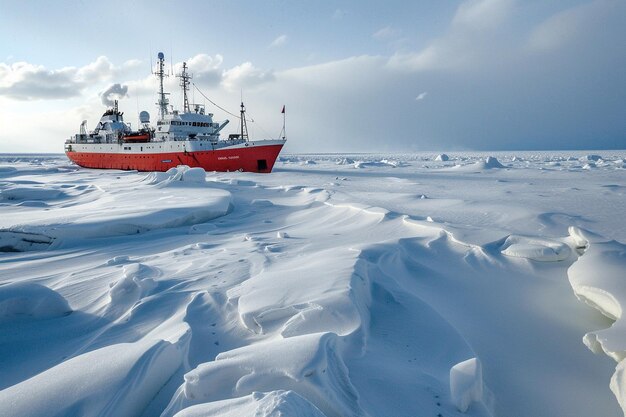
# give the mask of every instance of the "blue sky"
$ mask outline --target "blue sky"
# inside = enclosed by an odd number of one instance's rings
[[[626,0],[502,0],[380,1],[189,1],[185,2],[139,1],[0,1],[0,148],[0,152],[61,152],[64,139],[74,133],[84,118],[92,128],[104,110],[100,95],[116,82],[128,88],[128,94],[119,101],[128,121],[134,122],[140,109],[155,114],[155,79],[150,74],[151,57],[163,50],[175,73],[183,60],[188,62],[198,88],[213,100],[236,111],[241,92],[255,121],[251,129],[255,136],[276,136],[280,130],[280,109],[287,104],[288,150],[294,152],[625,148],[626,139]],[[175,77],[168,80],[174,106],[181,101]],[[229,117],[207,105],[219,120]],[[199,93],[194,92],[194,101],[204,102]]]

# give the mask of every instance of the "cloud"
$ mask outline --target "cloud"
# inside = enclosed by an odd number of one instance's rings
[[[464,71],[482,68],[495,60],[500,60],[510,54],[510,47],[507,43],[510,37],[509,24],[514,14],[516,4],[514,0],[466,0],[457,9],[445,34],[432,41],[419,51],[396,53],[389,59],[389,66],[394,69],[413,72],[420,71]]]
[[[136,68],[140,67],[143,63],[141,60],[137,59],[130,59],[122,64],[121,69],[122,71],[135,69]]]
[[[201,73],[210,72],[218,69],[222,66],[223,60],[223,56],[219,54],[212,56],[205,54],[198,54],[191,58],[186,61],[190,69],[191,69],[196,73]],[[180,67],[182,66],[180,63],[176,65]]]
[[[531,51],[538,52],[550,52],[571,45],[578,40],[591,37],[598,32],[606,32],[611,28],[605,24],[611,20],[611,16],[622,16],[622,24],[626,9],[626,3],[613,0],[598,0],[572,7],[559,12],[545,20],[531,31],[528,38],[526,47]],[[599,27],[598,22],[605,22],[604,27]]]
[[[560,43],[561,52],[545,54],[529,53],[525,44],[530,34],[536,30],[531,22],[547,22],[545,11],[520,25],[513,12],[521,6],[523,14],[535,13],[537,8],[514,2],[468,1],[455,13],[443,35],[412,52],[385,57],[363,56],[278,72],[270,92],[264,92],[266,99],[285,100],[290,108],[290,134],[294,139],[287,146],[289,152],[343,151],[358,150],[384,151],[452,149],[496,150],[501,149],[563,149],[622,148],[626,125],[623,110],[626,106],[626,52],[622,46],[626,28],[619,20],[626,8],[626,3],[613,0],[597,0],[576,11],[576,36]],[[547,8],[557,21],[572,12]],[[410,100],[428,102],[428,106],[402,106]],[[323,135],[317,135],[319,119],[327,126]],[[416,96],[413,91],[423,92]]]
[[[269,46],[269,47],[273,48],[275,47],[279,47],[285,44],[286,43],[288,38],[287,35],[283,34],[273,40]]]
[[[222,79],[222,72],[223,56],[219,54],[212,56],[205,54],[198,54],[187,60],[188,70],[193,76],[193,82],[211,87],[219,85]],[[174,73],[179,74],[182,70],[182,62],[174,64]]]
[[[388,40],[396,37],[400,34],[399,30],[395,29],[390,26],[389,26],[382,28],[372,34],[372,38],[379,40]]]
[[[411,72],[418,71],[445,69],[451,67],[452,62],[442,59],[442,49],[436,45],[431,45],[418,52],[402,53],[396,53],[390,57],[388,64],[390,67],[398,70]]]
[[[228,90],[234,91],[243,88],[252,88],[267,82],[274,81],[274,76],[273,71],[262,70],[255,67],[249,61],[223,72],[221,84]]]
[[[106,57],[100,56],[93,62],[81,67],[68,67],[55,70],[50,70],[40,65],[36,65],[25,62],[19,62],[9,65],[5,63],[0,63],[0,96],[5,96],[17,100],[30,101],[34,100],[71,98],[81,94],[83,90],[92,84],[108,80],[120,69],[114,67]]]
[[[114,99],[119,99],[127,97],[128,86],[116,83],[116,84],[111,85],[108,89],[101,93],[101,101],[104,106],[110,107],[114,105]]]
[[[89,84],[107,79],[109,79],[115,70],[113,65],[106,56],[100,56],[92,63],[77,69],[74,78],[77,83]]]
[[[24,62],[18,62],[11,65],[0,63],[0,96],[5,96],[13,99],[20,100],[55,99],[72,97],[79,95],[82,87],[81,83],[76,80],[76,69],[72,68],[66,68],[59,70],[51,71],[46,69],[42,66],[35,65]]]
[[[516,5],[516,0],[465,0],[458,8],[452,22],[453,27],[460,30],[487,31],[497,28],[508,20],[513,12]]]

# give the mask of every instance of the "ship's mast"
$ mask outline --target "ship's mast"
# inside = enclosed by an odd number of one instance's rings
[[[241,138],[247,141],[248,141],[248,133],[246,120],[245,115],[245,109],[243,101],[241,103],[240,117],[241,123]]]
[[[181,79],[180,84],[183,90],[184,106],[184,112],[189,113],[190,111],[187,93],[189,89],[190,80],[193,76],[187,73],[187,67],[186,62],[183,62],[183,68],[182,73],[177,76]]]
[[[159,105],[160,117],[162,120],[167,113],[168,115],[168,107],[169,101],[166,96],[166,95],[170,93],[165,93],[163,84],[164,80],[164,77],[168,76],[164,70],[164,55],[161,51],[158,54],[158,69],[155,74],[159,79],[159,101],[155,104]]]

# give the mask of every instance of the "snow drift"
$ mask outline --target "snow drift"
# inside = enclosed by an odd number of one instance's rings
[[[626,351],[623,325],[626,225],[620,211],[624,204],[623,152],[602,151],[601,158],[579,152],[451,153],[449,158],[461,167],[433,160],[433,154],[290,155],[281,157],[272,174],[210,173],[181,166],[164,173],[82,170],[68,164],[64,157],[0,157],[0,411],[7,416],[275,416],[495,416],[620,416],[626,403]]]

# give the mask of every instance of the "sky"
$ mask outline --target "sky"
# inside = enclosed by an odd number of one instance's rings
[[[164,52],[170,75],[165,82],[173,107],[183,107],[177,74],[185,61],[194,77],[190,101],[205,105],[217,122],[232,117],[212,105],[206,98],[235,113],[242,97],[249,112],[251,137],[278,138],[282,125],[281,107],[286,106],[287,152],[400,152],[485,150],[626,149],[626,0],[570,0],[302,1],[89,1],[85,0],[29,1],[0,0],[0,153],[63,152],[63,142],[78,131],[83,119],[92,130],[107,107],[102,102],[117,98],[126,120],[136,127],[139,111],[147,110],[155,122],[157,79],[151,74],[158,52]],[[230,123],[224,133],[234,132],[238,123]]]

